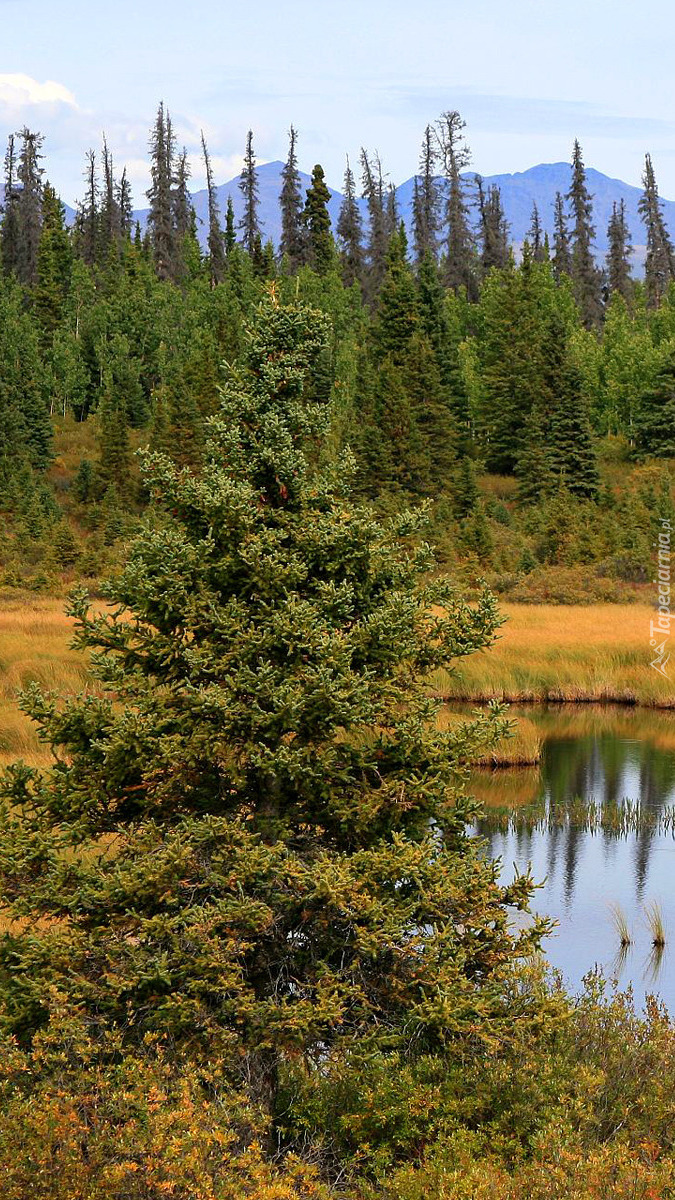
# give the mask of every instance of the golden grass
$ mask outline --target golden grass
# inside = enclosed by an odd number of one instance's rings
[[[675,706],[675,656],[670,667],[672,679],[665,678],[649,665],[654,653],[649,644],[650,623],[655,613],[647,604],[619,605],[559,606],[504,604],[501,608],[508,618],[494,646],[459,663],[455,674],[440,670],[431,678],[434,693],[444,699],[484,701],[494,699],[518,702],[536,701],[617,702],[670,708]]]
[[[59,599],[24,598],[8,605],[3,599],[3,608],[0,612],[0,766],[22,758],[31,765],[43,765],[52,759],[49,750],[38,741],[35,725],[18,709],[17,692],[33,681],[61,696],[81,692],[90,678],[85,657],[70,648],[73,622],[63,613],[63,601]]]

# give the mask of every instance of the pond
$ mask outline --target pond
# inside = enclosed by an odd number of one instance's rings
[[[558,927],[544,945],[547,958],[575,991],[586,973],[597,966],[622,986],[631,985],[640,1006],[647,992],[657,994],[675,1014],[675,713],[641,708],[561,705],[553,706],[511,706],[510,717],[523,716],[536,725],[544,746],[538,767],[475,770],[470,791],[484,802],[484,814],[475,827],[486,840],[488,854],[502,861],[502,878],[505,882],[531,864],[533,875],[542,885],[534,895],[533,909],[558,921]],[[660,916],[665,926],[665,945],[654,946],[654,914]],[[619,926],[624,921],[631,943],[622,946]]]

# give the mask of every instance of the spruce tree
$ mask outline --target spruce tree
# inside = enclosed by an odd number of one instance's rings
[[[114,176],[113,159],[104,135],[102,152],[103,172],[103,187],[99,219],[100,245],[101,260],[105,261],[111,252],[119,254],[121,246],[122,230],[122,219],[119,203],[119,192]]]
[[[675,252],[664,220],[662,201],[660,200],[651,157],[647,155],[645,161],[645,170],[643,178],[643,194],[639,203],[639,211],[646,229],[647,239],[647,254],[645,264],[645,287],[648,307],[653,308],[658,306],[669,285],[675,278]]]
[[[599,487],[596,444],[584,395],[581,375],[577,366],[567,361],[563,361],[559,377],[559,382],[552,409],[549,426],[550,466],[555,477],[560,480],[571,494],[584,498],[596,498]],[[562,343],[562,338],[555,341],[559,347]]]
[[[552,463],[548,426],[548,413],[543,411],[541,404],[535,403],[526,419],[516,457],[515,472],[518,481],[517,498],[520,505],[535,504],[554,491],[557,482]]]
[[[215,286],[222,281],[225,271],[225,251],[220,220],[220,212],[217,194],[213,179],[211,163],[203,131],[201,132],[201,140],[206,174],[208,202],[209,230],[207,243],[209,252],[209,266],[212,286]]]
[[[151,167],[151,185],[146,194],[149,202],[148,224],[156,272],[159,278],[165,280],[174,280],[178,277],[180,265],[175,228],[173,199],[175,142],[169,113],[164,111],[164,104],[160,103],[150,142]]]
[[[481,251],[480,260],[483,273],[487,273],[491,268],[501,268],[505,266],[509,257],[508,226],[503,209],[500,190],[497,186],[491,185],[486,196],[484,192],[482,178],[476,175],[476,184],[478,193],[481,237]]]
[[[444,281],[449,288],[471,300],[476,299],[475,250],[469,222],[469,212],[461,173],[470,163],[470,152],[464,140],[465,123],[457,111],[446,111],[437,124],[437,134],[441,161],[446,181],[446,200],[445,211],[446,241],[444,267]]]
[[[630,264],[632,249],[630,233],[625,214],[625,202],[621,198],[620,205],[614,204],[607,231],[609,248],[607,258],[607,277],[610,294],[618,293],[627,301],[631,300],[633,292],[633,282],[631,277]]]
[[[413,216],[413,230],[415,259],[419,265],[428,253],[435,259],[438,253],[438,240],[441,197],[436,172],[438,161],[438,146],[432,126],[428,125],[425,130],[420,159],[420,173],[414,181]]]
[[[42,222],[43,168],[41,168],[43,136],[24,127],[19,134],[20,146],[17,167],[17,179],[20,186],[17,196],[16,205],[17,233],[18,237],[16,269],[17,276],[23,284],[33,285],[37,278],[37,264]]]
[[[365,291],[367,299],[372,303],[378,294],[386,267],[386,257],[388,240],[383,178],[380,158],[376,155],[372,163],[366,151],[362,149],[361,154],[362,178],[362,194],[367,203],[368,221],[368,232],[366,252],[366,268]]]
[[[99,260],[100,221],[99,216],[99,189],[95,150],[88,150],[86,157],[86,164],[84,176],[86,185],[84,198],[78,206],[76,218],[77,251],[87,265],[92,266]]]
[[[327,346],[328,323],[319,313],[265,303],[250,335],[245,359],[226,385],[203,475],[178,470],[165,456],[145,455],[144,480],[163,516],[143,529],[120,576],[106,589],[107,611],[88,613],[84,593],[73,601],[80,646],[93,649],[100,690],[58,707],[34,687],[23,701],[57,756],[52,771],[18,767],[5,776],[0,824],[0,895],[11,932],[0,942],[0,1027],[27,1042],[39,1027],[49,1033],[56,1078],[82,1045],[103,1069],[128,1053],[148,1056],[158,1035],[175,1062],[193,1062],[206,1072],[205,1088],[243,1081],[274,1127],[280,1083],[290,1060],[313,1072],[367,1044],[370,1053],[442,1055],[448,1043],[490,1047],[513,1013],[509,969],[540,943],[541,923],[517,929],[507,907],[526,908],[532,888],[527,877],[505,887],[469,829],[477,808],[464,792],[465,764],[504,730],[490,715],[458,730],[439,731],[428,673],[490,643],[497,621],[494,603],[485,593],[469,606],[434,571],[429,551],[407,549],[401,536],[421,523],[411,514],[381,525],[347,496],[347,463],[331,471],[314,467],[313,443],[326,435],[328,406],[304,401],[306,371]]]
[[[238,227],[242,230],[242,244],[251,256],[255,256],[256,238],[261,243],[261,229],[258,215],[259,197],[255,155],[253,147],[253,133],[249,130],[247,137],[244,165],[240,177],[239,184],[244,200],[244,213]]]
[[[18,194],[17,186],[15,140],[14,135],[10,135],[5,157],[4,170],[2,217],[2,224],[0,228],[0,253],[3,269],[6,274],[16,274],[18,267],[19,241],[19,234],[17,208]]]
[[[64,305],[70,281],[72,254],[69,238],[65,226],[64,207],[50,184],[45,183],[42,206],[42,224],[37,263],[37,278],[33,293],[33,308],[43,332],[44,345],[50,345],[51,338],[62,320]]]
[[[561,193],[557,191],[554,204],[554,235],[552,264],[556,279],[560,283],[563,277],[571,275],[572,261],[569,230],[564,198]]]
[[[130,467],[131,463],[125,400],[117,393],[111,369],[106,368],[104,372],[103,385],[103,394],[98,408],[99,426],[99,441],[98,474],[103,489],[113,486],[120,497],[127,498],[130,490]]]
[[[660,366],[654,377],[643,389],[638,397],[634,418],[634,432],[636,453],[659,457],[675,458],[675,352],[669,343],[664,349]]]
[[[280,247],[280,254],[287,262],[291,272],[295,272],[305,259],[305,233],[303,225],[301,182],[296,150],[297,132],[291,124],[289,132],[289,148],[287,160],[282,171],[282,187],[279,199],[282,224]]]
[[[326,275],[334,260],[334,244],[331,231],[331,222],[328,207],[330,192],[325,182],[323,169],[318,163],[313,169],[310,187],[307,191],[303,217],[303,222],[306,232],[307,259],[309,263],[319,275]]]
[[[534,261],[539,262],[544,261],[546,256],[541,221],[537,203],[533,202],[530,225],[528,231],[527,238],[532,249],[532,254]]]
[[[343,197],[336,228],[339,247],[343,282],[347,288],[357,282],[363,284],[364,272],[363,232],[361,215],[357,200],[354,177],[347,158],[344,180]]]
[[[226,213],[226,223],[224,237],[224,242],[226,258],[229,258],[236,245],[236,224],[233,204],[231,196],[228,194]]]
[[[409,343],[419,324],[415,282],[407,258],[407,240],[403,224],[390,241],[386,263],[386,273],[379,293],[376,313],[372,328],[372,338],[378,357],[383,358],[388,355],[400,363],[406,358]]]
[[[571,247],[571,265],[570,270],[574,293],[585,325],[588,329],[600,324],[602,317],[601,274],[596,266],[593,254],[594,226],[592,220],[592,199],[586,185],[586,175],[579,141],[575,140],[573,153],[571,186],[567,195],[573,218],[573,231]]]

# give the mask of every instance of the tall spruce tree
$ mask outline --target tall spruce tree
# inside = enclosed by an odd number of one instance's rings
[[[572,268],[572,262],[570,238],[564,197],[557,191],[554,203],[554,232],[552,264],[556,279],[559,284],[564,276],[570,276]]]
[[[368,221],[368,233],[366,251],[366,259],[367,271],[365,281],[365,290],[368,300],[373,303],[378,293],[386,269],[387,237],[387,218],[386,214],[384,184],[380,159],[377,154],[372,161],[366,151],[362,149],[361,154],[362,180],[362,194],[367,203]]]
[[[645,160],[645,169],[643,177],[643,194],[639,203],[639,211],[646,229],[647,241],[647,254],[645,264],[645,287],[648,307],[653,308],[657,307],[675,276],[675,252],[666,225],[651,158],[648,154]]]
[[[482,178],[476,175],[476,182],[479,209],[481,240],[481,252],[480,259],[482,271],[485,273],[492,268],[500,268],[505,266],[509,257],[508,226],[504,212],[499,188],[495,185],[491,185],[486,195],[484,191]]]
[[[72,263],[72,254],[69,237],[65,225],[65,212],[64,207],[50,184],[45,183],[42,204],[42,224],[37,263],[37,277],[32,296],[33,309],[41,327],[44,346],[50,346],[52,337],[62,320],[65,300],[69,286]]]
[[[119,202],[119,191],[115,181],[113,159],[104,135],[102,150],[103,176],[103,185],[99,218],[100,252],[103,262],[107,259],[111,252],[119,254],[121,248],[122,228],[122,220]]]
[[[343,282],[348,288],[357,282],[363,283],[364,275],[363,230],[361,215],[357,199],[354,176],[347,158],[343,190],[343,200],[341,205],[336,228],[339,248]]]
[[[19,186],[16,203],[17,232],[18,236],[16,270],[17,276],[23,284],[33,285],[37,278],[37,264],[42,222],[43,169],[41,165],[44,136],[25,127],[19,132],[20,146],[17,164],[17,179]]]
[[[100,227],[99,198],[99,187],[96,156],[96,152],[92,149],[87,152],[84,176],[85,182],[85,191],[84,198],[78,206],[76,217],[77,250],[86,264],[91,267],[98,261],[99,255]]]
[[[334,261],[334,244],[331,231],[331,223],[328,205],[330,198],[330,191],[325,182],[323,167],[318,164],[313,168],[310,186],[307,190],[303,216],[303,222],[306,232],[307,260],[318,274],[323,275],[327,273]]]
[[[259,199],[259,191],[255,157],[253,145],[253,133],[250,129],[247,136],[244,164],[240,177],[239,185],[244,201],[244,210],[242,218],[239,223],[239,227],[242,231],[242,244],[251,256],[255,255],[256,239],[261,242],[261,228],[258,215]]]
[[[174,192],[174,168],[175,142],[169,113],[165,112],[164,104],[160,103],[150,140],[151,172],[151,185],[146,194],[149,201],[148,225],[156,273],[161,280],[175,280],[181,270],[175,229],[173,196]]]
[[[432,126],[427,125],[424,135],[420,159],[420,174],[415,177],[413,205],[413,229],[415,260],[420,265],[427,254],[437,258],[441,199],[436,171],[438,164],[438,145]]]
[[[9,136],[4,166],[2,217],[2,224],[0,228],[0,252],[3,270],[7,274],[16,273],[18,268],[19,240],[19,233],[17,209],[18,192],[17,185],[15,139],[13,134]]]
[[[586,184],[586,175],[579,141],[575,140],[573,152],[571,185],[567,197],[573,217],[573,229],[571,245],[571,265],[570,270],[574,293],[586,328],[596,327],[602,320],[602,276],[595,263],[593,252],[593,245],[595,233],[592,217],[593,212],[592,199]]]
[[[303,224],[303,208],[300,175],[296,151],[297,135],[295,128],[291,125],[289,132],[289,147],[288,156],[282,172],[282,187],[279,199],[282,225],[280,248],[280,255],[287,261],[290,271],[294,272],[303,263],[305,255],[305,230]]]
[[[633,290],[630,263],[632,252],[631,239],[625,213],[625,203],[623,197],[618,205],[614,203],[611,217],[608,226],[607,234],[609,247],[607,257],[607,278],[610,294],[619,293],[627,302],[632,298]]]
[[[465,123],[457,111],[445,111],[437,123],[437,135],[441,162],[446,180],[444,281],[449,288],[471,300],[476,299],[475,249],[469,221],[469,211],[465,195],[465,186],[460,173],[470,164],[470,153],[464,139]]]
[[[205,167],[207,185],[209,225],[207,242],[209,254],[209,267],[212,286],[216,286],[224,278],[225,270],[225,250],[220,219],[220,209],[211,166],[211,162],[203,130],[201,136],[202,149]]]
[[[56,1076],[84,1045],[102,1069],[128,1053],[145,1057],[160,1036],[170,1058],[206,1070],[205,1088],[243,1082],[274,1128],[284,1072],[299,1057],[309,1073],[346,1060],[358,1046],[396,1057],[444,1055],[447,1043],[491,1046],[513,1011],[508,970],[537,946],[544,927],[538,921],[518,930],[508,918],[508,906],[525,909],[532,889],[529,877],[505,886],[468,828],[477,808],[464,792],[465,764],[504,730],[493,714],[447,732],[438,729],[428,673],[489,644],[499,618],[488,594],[466,605],[434,570],[430,552],[407,549],[402,534],[420,526],[411,514],[382,525],[346,495],[346,470],[314,468],[313,444],[328,430],[328,406],[305,400],[306,374],[328,343],[328,322],[319,313],[267,303],[250,334],[245,359],[226,384],[203,475],[178,470],[164,455],[145,456],[145,483],[164,516],[144,529],[119,577],[107,587],[105,613],[88,612],[84,593],[73,602],[80,646],[93,649],[100,690],[58,707],[34,687],[23,701],[57,756],[53,771],[18,767],[4,778],[0,830],[0,896],[12,930],[0,943],[0,1028],[27,1041],[39,1029],[48,1031]]]
[[[533,202],[530,225],[527,234],[527,238],[532,249],[532,254],[534,261],[541,262],[545,260],[546,253],[540,215],[536,202]]]

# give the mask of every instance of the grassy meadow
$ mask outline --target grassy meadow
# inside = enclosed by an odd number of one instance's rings
[[[505,604],[500,607],[508,619],[491,648],[463,660],[453,672],[437,671],[431,681],[436,695],[447,701],[572,702],[609,702],[675,708],[675,663],[669,680],[648,665],[653,655],[649,642],[649,628],[655,612],[648,604],[615,605],[611,604],[560,606]]]

